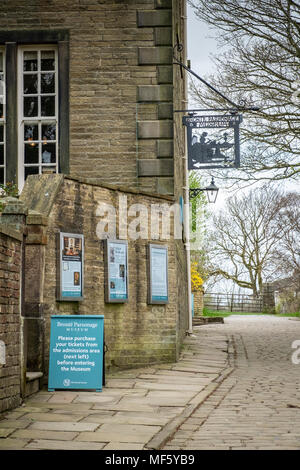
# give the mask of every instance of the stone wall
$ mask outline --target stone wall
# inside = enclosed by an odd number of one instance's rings
[[[108,203],[116,208],[117,220],[116,236],[119,237],[118,213],[119,197],[126,197],[128,209],[134,204],[141,204],[149,211],[148,226],[150,235],[150,220],[151,206],[155,204],[173,205],[174,199],[130,191],[108,188],[60,175],[45,175],[41,176],[29,176],[20,199],[29,207],[29,219],[26,250],[27,274],[29,281],[25,300],[26,310],[24,315],[31,318],[36,317],[36,341],[32,338],[37,356],[32,362],[32,367],[36,364],[47,372],[48,365],[50,316],[54,314],[104,314],[105,332],[105,341],[107,345],[106,364],[107,369],[143,366],[157,362],[169,362],[177,359],[188,324],[185,253],[182,240],[166,239],[151,240],[150,236],[146,239],[128,240],[129,276],[129,302],[124,304],[111,304],[105,303],[104,241],[97,238],[96,229],[100,219],[96,213],[99,203]],[[82,233],[85,238],[85,271],[84,300],[80,302],[57,301],[56,293],[57,283],[57,235],[60,231],[72,233]],[[168,245],[169,271],[169,303],[165,305],[148,305],[147,300],[148,263],[147,248],[150,241]],[[44,351],[39,351],[39,338],[44,338]],[[129,216],[128,225],[133,220]],[[46,195],[54,195],[51,199]]]
[[[183,107],[185,80],[178,66],[173,66],[173,46],[178,39],[184,43],[183,15],[185,0],[179,0],[13,0],[8,2],[0,2],[0,32],[5,41],[5,31],[55,31],[63,30],[69,32],[69,111],[70,133],[69,175],[88,178],[98,183],[115,184],[162,194],[172,194],[182,190],[182,151],[178,160],[178,140],[182,140],[185,132],[179,114],[174,128],[173,110]]]
[[[21,376],[21,330],[20,303],[21,281],[21,256],[22,236],[18,232],[1,226],[0,231],[0,340],[1,344],[0,361],[0,412],[16,407],[20,404]]]
[[[193,291],[194,297],[194,316],[199,316],[203,315],[204,299],[203,300],[204,294],[205,293],[201,290],[197,291]]]

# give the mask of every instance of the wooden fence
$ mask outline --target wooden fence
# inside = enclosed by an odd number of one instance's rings
[[[205,293],[204,296],[204,306],[210,310],[224,311],[231,312],[238,312],[261,313],[263,310],[263,294],[256,297],[252,295],[240,294],[212,293]]]

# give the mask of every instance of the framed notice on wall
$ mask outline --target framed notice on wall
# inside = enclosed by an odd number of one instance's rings
[[[128,301],[128,246],[127,241],[119,240],[105,240],[105,269],[106,273],[105,280],[105,302],[122,303]]]
[[[168,247],[164,245],[150,244],[148,246],[149,269],[148,300],[148,304],[164,304],[168,303]]]
[[[83,289],[84,259],[84,236],[80,234],[74,234],[61,232],[59,235],[58,245],[59,245],[59,266],[58,273],[59,271],[58,287],[58,300],[79,301],[83,299]]]

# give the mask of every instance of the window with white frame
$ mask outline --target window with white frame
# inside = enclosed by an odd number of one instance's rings
[[[32,174],[41,174],[47,172],[58,173],[58,62],[56,46],[23,46],[18,49],[18,77],[19,143],[18,179],[19,187],[21,190],[27,177]]]
[[[4,48],[0,48],[0,184],[5,184],[5,53]]]

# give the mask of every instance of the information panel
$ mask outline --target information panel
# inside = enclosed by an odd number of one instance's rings
[[[98,391],[102,391],[103,377],[104,318],[104,315],[53,315],[51,319],[50,350],[49,361],[49,373],[48,390],[52,391],[55,389],[94,389]]]
[[[83,276],[84,270],[83,266],[84,262],[84,237],[80,234],[73,234],[60,232],[59,237],[59,275],[58,298],[60,300],[65,300],[78,301],[83,299]]]
[[[120,303],[128,301],[128,248],[127,241],[119,240],[106,240],[105,258],[106,274],[105,286],[106,296],[106,302],[111,302]]]
[[[164,304],[168,303],[168,250],[167,246],[161,245],[149,244],[149,287],[148,289],[149,295],[148,304]]]

